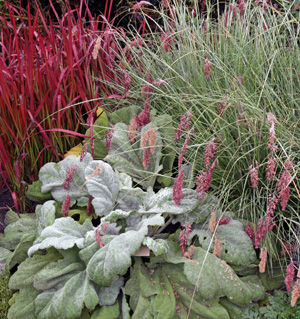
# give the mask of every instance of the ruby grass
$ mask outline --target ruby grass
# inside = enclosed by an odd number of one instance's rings
[[[12,190],[17,190],[19,199],[24,190],[21,186],[23,181],[28,182],[37,178],[37,173],[40,167],[47,162],[60,159],[67,150],[78,142],[74,132],[85,133],[84,116],[99,105],[99,98],[112,95],[115,91],[111,88],[110,83],[117,80],[112,64],[117,50],[114,34],[107,25],[104,32],[100,32],[103,21],[102,17],[92,17],[88,9],[82,14],[84,1],[81,1],[80,7],[73,11],[67,5],[67,11],[60,19],[51,2],[52,10],[56,16],[57,23],[53,24],[51,20],[43,15],[38,5],[35,15],[31,17],[30,10],[18,10],[7,2],[7,12],[0,17],[1,32],[0,37],[0,108],[1,112],[0,121],[0,170],[2,177],[2,183]],[[99,36],[99,47],[95,58],[92,55],[95,43]],[[15,169],[16,165],[21,167],[21,172],[19,176]],[[110,15],[111,4],[107,9]],[[96,82],[95,77],[101,80]]]

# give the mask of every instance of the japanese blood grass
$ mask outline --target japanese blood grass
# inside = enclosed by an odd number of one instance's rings
[[[116,40],[112,34],[107,32],[102,33],[98,30],[103,18],[91,16],[90,12],[86,9],[85,13],[81,12],[84,0],[76,10],[72,10],[66,2],[66,12],[60,19],[51,2],[52,13],[55,14],[58,22],[55,26],[50,19],[45,17],[37,5],[35,15],[31,16],[30,10],[26,11],[17,8],[7,3],[6,12],[0,17],[1,33],[0,44],[1,48],[0,59],[1,76],[0,81],[0,107],[1,111],[0,122],[1,133],[0,138],[0,170],[3,184],[18,193],[20,209],[25,210],[25,203],[20,200],[24,193],[24,187],[21,182],[28,182],[36,179],[39,168],[48,161],[61,159],[64,153],[77,143],[76,132],[81,133],[85,131],[83,116],[97,107],[98,97],[107,96],[115,91],[108,85],[114,79],[112,69],[108,65],[108,61],[113,60],[112,56],[100,49],[96,58],[92,58],[92,52],[96,38],[100,37],[100,48],[113,44]],[[94,81],[95,76],[100,77],[105,84],[101,84]],[[69,131],[59,131],[63,128]]]
[[[159,114],[164,113],[179,117],[173,124],[174,129],[178,126],[180,117],[191,109],[193,113],[192,121],[195,132],[185,154],[185,162],[192,165],[195,177],[204,167],[204,152],[207,142],[215,137],[218,142],[217,159],[218,163],[212,175],[210,191],[215,193],[219,199],[220,209],[234,211],[238,217],[250,220],[255,226],[259,219],[266,215],[269,195],[277,192],[278,181],[284,168],[284,163],[290,158],[293,163],[290,184],[290,197],[286,209],[282,212],[279,202],[275,214],[275,228],[267,234],[264,244],[268,246],[271,257],[281,258],[282,242],[288,240],[282,233],[297,233],[299,222],[299,132],[298,128],[299,104],[298,89],[300,84],[299,73],[300,65],[298,39],[300,29],[298,18],[299,12],[293,11],[296,1],[290,3],[282,2],[282,9],[278,10],[271,5],[258,5],[245,4],[244,12],[240,12],[236,2],[232,2],[217,21],[209,18],[209,13],[219,8],[218,2],[215,8],[208,8],[208,17],[204,20],[196,7],[194,18],[190,13],[190,9],[180,2],[174,2],[171,16],[165,13],[161,14],[162,26],[157,24],[157,32],[140,39],[140,44],[134,47],[124,40],[129,52],[133,57],[129,62],[124,53],[124,60],[120,64],[125,73],[131,76],[131,85],[128,96],[134,99],[129,102],[142,108],[141,90],[145,85],[152,86],[151,107],[156,109]],[[270,149],[267,149],[270,125],[266,115],[271,112],[277,118],[275,143],[278,149],[275,155],[276,163],[276,178],[271,181],[267,180],[266,170]],[[257,162],[259,167],[258,180],[258,188],[252,189],[249,167]],[[169,84],[157,86],[146,81],[148,71],[152,71],[152,80],[161,79]]]

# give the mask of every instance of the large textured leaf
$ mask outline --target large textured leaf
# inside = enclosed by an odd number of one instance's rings
[[[48,200],[52,199],[52,196],[50,192],[46,193],[43,193],[41,192],[42,182],[39,180],[34,182],[30,185],[29,185],[28,189],[26,192],[26,197],[31,200],[39,203]]]
[[[131,211],[124,211],[120,209],[118,209],[113,211],[112,211],[107,215],[101,219],[102,222],[106,222],[111,223],[117,221],[119,219],[123,219],[128,217],[132,214],[136,212],[135,210]]]
[[[27,240],[22,240],[16,247],[12,254],[8,257],[6,261],[7,265],[8,268],[10,269],[16,265],[16,264],[20,264],[22,262],[28,257],[27,253],[28,249],[32,246],[33,242],[33,240],[25,241]]]
[[[44,267],[52,262],[62,258],[61,254],[60,254],[55,250],[50,250],[47,254],[41,255],[36,255],[32,257],[27,259],[19,265],[17,272],[14,273],[10,279],[9,284],[10,289],[20,289],[25,288],[33,285],[35,275],[44,268]]]
[[[173,121],[171,116],[166,114],[155,116],[153,120],[157,126],[162,138],[163,143],[162,154],[162,164],[163,168],[160,174],[164,175],[158,177],[158,181],[164,185],[164,186],[169,187],[172,181],[171,177],[173,168],[174,161],[177,156],[175,149],[176,149],[174,139],[175,135],[175,131],[173,127]]]
[[[113,208],[119,191],[119,177],[117,173],[115,173],[110,165],[100,160],[98,161],[92,161],[85,170],[86,185],[89,193],[91,195],[94,197],[92,203],[95,209],[95,213],[99,216],[107,215]]]
[[[183,197],[179,205],[175,205],[173,198],[173,188],[163,188],[156,193],[149,187],[146,195],[143,201],[143,205],[139,211],[139,212],[143,214],[148,213],[167,213],[173,215],[183,214],[188,213],[194,210],[198,206],[199,202],[195,191],[188,189],[183,189]]]
[[[37,290],[32,287],[27,287],[22,289],[21,289],[14,301],[8,312],[8,314],[7,319],[36,319],[35,314],[35,305],[34,303],[36,298],[40,293],[41,292]]]
[[[124,123],[127,125],[129,125],[131,120],[136,117],[134,116],[139,113],[141,111],[139,107],[135,105],[131,105],[133,106],[124,107],[111,113],[110,114],[110,119],[112,124],[123,123]]]
[[[167,241],[162,239],[158,239],[154,240],[153,238],[149,237],[145,237],[144,242],[143,240],[143,245],[145,245],[153,252],[155,256],[158,256],[167,252],[169,247],[168,246]]]
[[[227,225],[218,225],[216,236],[218,240],[222,242],[221,255],[221,259],[225,260],[228,264],[236,266],[246,266],[257,261],[256,253],[253,247],[253,244],[251,240],[244,230],[243,224],[240,222],[235,220],[231,220]],[[189,237],[191,239],[195,236],[197,236],[200,244],[203,249],[207,250],[210,245],[212,238],[212,236],[207,226],[204,229],[192,231]],[[210,251],[213,251],[214,244],[213,244]]]
[[[92,137],[93,135],[94,153],[94,158],[97,159],[102,159],[108,154],[107,149],[105,144],[103,140],[105,136],[105,132],[106,132],[109,125],[108,119],[106,113],[103,109],[99,108],[97,111],[97,115],[98,117],[94,123],[93,126],[93,132]],[[91,145],[91,140],[85,140],[85,144],[86,144],[90,153],[92,152]],[[90,136],[91,132],[90,128],[86,131],[85,135]]]
[[[118,319],[119,317],[120,312],[119,308],[119,304],[120,303],[116,302],[111,306],[107,306],[97,307],[91,318],[92,319]]]
[[[153,186],[157,176],[156,174],[163,168],[159,165],[161,157],[161,152],[162,142],[160,134],[155,126],[152,122],[141,128],[140,136],[137,136],[137,141],[133,145],[129,138],[128,133],[129,127],[123,123],[117,123],[114,128],[114,133],[111,142],[111,147],[108,155],[106,159],[114,168],[120,172],[129,174],[136,183],[146,188],[150,186]],[[156,144],[154,153],[149,155],[149,166],[146,171],[143,166],[143,154],[146,148],[141,148],[140,143],[141,138],[152,126],[156,131]]]
[[[112,284],[110,287],[102,287],[100,286],[97,290],[99,298],[99,305],[102,306],[109,306],[113,305],[116,301],[121,289],[122,288],[124,284],[124,280],[123,277],[117,277],[117,278]]]
[[[187,318],[187,309],[191,306],[190,318],[197,318],[199,315],[201,318],[222,319],[229,319],[228,312],[215,301],[203,301],[197,293],[194,297],[193,304],[191,301],[194,286],[189,283],[183,272],[182,266],[166,264],[160,266],[156,265],[152,270],[142,265],[141,260],[137,259],[133,269],[131,279],[126,283],[125,289],[125,293],[130,296],[130,306],[134,312],[132,318],[133,319],[143,318],[160,319]],[[170,267],[172,271],[169,271]]]
[[[1,247],[0,248],[0,264],[6,264],[6,261],[12,254],[13,253],[9,250],[5,248]]]
[[[78,248],[74,247],[75,248],[69,249],[66,251],[60,251],[64,258],[52,262],[48,264],[40,271],[34,276],[34,280],[33,285],[36,289],[43,290],[48,290],[54,287],[59,283],[66,280],[68,278],[73,276],[77,273],[85,269],[84,263],[79,259],[78,254]]]
[[[111,285],[117,275],[124,275],[131,264],[131,256],[138,251],[144,239],[148,232],[148,226],[160,226],[164,224],[164,219],[159,215],[154,215],[141,221],[137,228],[139,230],[131,230],[121,234],[113,239],[106,245],[94,254],[87,266],[87,271],[91,279],[100,285],[106,287]]]
[[[36,208],[37,224],[37,230],[38,234],[41,234],[42,230],[47,227],[53,224],[55,220],[55,213],[56,209],[54,203],[55,205],[55,201],[51,200],[46,202],[42,205],[38,205]]]
[[[29,249],[28,254],[30,256],[35,252],[40,249],[45,249],[50,247],[54,247],[57,249],[67,249],[72,248],[75,244],[79,248],[83,248],[85,234],[89,231],[94,229],[94,228],[90,220],[86,220],[82,226],[70,217],[64,217],[62,218],[56,219],[53,225],[49,226],[42,231],[40,237],[36,240],[35,244]]]
[[[171,264],[179,264],[184,263],[183,272],[186,276],[188,281],[193,285],[197,284],[197,291],[203,299],[208,300],[217,299],[223,296],[228,297],[230,301],[240,306],[248,305],[251,301],[265,298],[264,297],[264,292],[257,276],[257,286],[242,281],[225,261],[218,258],[214,255],[199,247],[194,248],[193,260],[181,257],[180,247],[173,242],[168,241],[169,248],[168,252],[160,256],[151,259],[151,263],[165,261]],[[170,266],[169,272],[173,271],[171,266]]]
[[[184,272],[190,283],[197,284],[198,292],[203,298],[208,300],[212,299],[216,299],[222,296],[226,296],[234,303],[240,306],[248,305],[252,300],[257,298],[254,287],[241,281],[240,279],[226,262],[207,252],[207,251],[197,247],[195,249],[193,258],[196,262],[189,260],[186,261],[184,267]],[[259,296],[262,300],[264,297],[264,293]],[[261,289],[258,288],[261,293]]]
[[[98,297],[93,283],[89,279],[85,270],[76,274],[69,279],[58,291],[50,293],[46,291],[38,296],[36,302],[44,307],[39,306],[38,311],[36,313],[37,319],[70,319],[79,318],[84,306],[91,310],[95,308],[98,302]]]
[[[118,195],[117,202],[121,210],[126,211],[139,210],[142,204],[143,198],[144,198],[146,194],[141,188],[137,187],[133,188],[132,183],[132,178],[128,175],[125,173],[120,173],[120,190]]]
[[[19,217],[17,221],[11,223],[5,228],[4,233],[5,235],[3,239],[3,243],[5,248],[12,250],[21,242],[29,241],[33,241],[36,238],[37,234],[37,222],[35,218],[35,214],[30,214],[33,216],[31,217],[22,214],[20,219]]]
[[[45,164],[40,170],[39,174],[39,178],[42,183],[41,192],[46,193],[51,192],[54,199],[60,202],[64,201],[67,195],[70,195],[72,199],[72,203],[81,197],[88,196],[89,195],[85,186],[85,179],[84,170],[92,160],[92,157],[88,152],[81,162],[79,157],[72,155],[67,157],[61,161],[57,163],[53,163],[53,162]],[[73,168],[74,170],[73,178],[69,182],[69,186],[66,190],[64,187],[64,182],[66,178],[68,171],[72,170]]]

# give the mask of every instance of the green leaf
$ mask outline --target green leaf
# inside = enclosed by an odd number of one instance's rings
[[[38,181],[34,181],[32,184],[28,186],[28,190],[26,192],[26,197],[31,200],[38,203],[53,199],[51,192],[46,193],[42,193],[41,191],[42,183],[39,179]]]
[[[17,245],[21,242],[32,241],[36,238],[37,234],[37,222],[35,219],[27,217],[27,216],[22,214],[20,219],[19,217],[17,221],[11,223],[5,228],[4,233],[5,234],[4,238],[5,248],[12,250],[14,250]],[[30,214],[33,215],[35,218],[35,214]]]
[[[98,291],[99,301],[99,305],[102,306],[109,306],[113,305],[116,301],[119,294],[120,290],[124,283],[124,281],[123,277],[120,277],[120,276],[116,278],[110,287],[99,287],[97,291]]]
[[[194,297],[193,304],[191,301],[193,293],[194,285],[190,284],[183,273],[183,265],[163,264],[160,266],[156,265],[155,268],[149,269],[142,264],[140,259],[137,259],[132,271],[132,275],[125,287],[125,293],[130,296],[130,305],[134,312],[132,318],[160,318],[162,319],[187,318],[185,309],[191,308],[190,318],[195,318],[200,315],[201,318],[220,319],[229,319],[228,312],[215,301],[203,301],[197,293]]]
[[[32,257],[27,259],[19,265],[18,270],[11,277],[9,283],[9,289],[20,289],[25,288],[33,284],[35,275],[47,265],[50,263],[59,259],[63,256],[56,251],[51,249],[47,254],[41,255],[36,255]]]
[[[120,318],[125,319],[131,319],[130,312],[130,308],[127,302],[124,290],[124,288],[122,288],[123,295],[122,298],[122,317]]]
[[[197,197],[196,191],[189,189],[183,189],[183,196],[179,206],[174,204],[173,197],[173,188],[163,188],[156,193],[150,187],[147,189],[147,193],[143,201],[143,205],[139,211],[139,213],[143,214],[154,213],[167,213],[171,215],[185,214],[190,212],[194,210],[199,205],[199,201]]]
[[[35,301],[36,297],[41,293],[37,290],[32,287],[27,287],[22,289],[21,289],[14,302],[9,309],[7,319],[36,319],[35,314]]]
[[[98,296],[94,287],[94,285],[89,279],[85,270],[81,272],[76,274],[69,279],[59,290],[54,293],[45,291],[38,296],[36,302],[40,305],[36,314],[38,319],[73,319],[79,317],[85,305],[90,311],[95,308],[98,302]],[[41,305],[45,306],[42,309]]]
[[[119,308],[119,304],[120,303],[116,302],[111,306],[102,306],[101,308],[97,307],[92,316],[91,319],[115,319],[119,318],[120,312]]]
[[[169,247],[168,246],[167,241],[162,239],[158,239],[154,240],[154,239],[150,237],[146,237],[143,242],[143,245],[145,245],[153,252],[155,256],[158,256],[167,252]]]
[[[235,220],[231,220],[227,225],[221,225],[217,226],[217,233],[216,237],[222,243],[221,254],[221,259],[225,260],[228,264],[236,266],[247,265],[257,262],[256,252],[255,251],[251,240],[244,230],[243,224],[240,222]],[[210,252],[212,252],[214,248],[214,245],[211,245],[212,235],[209,230],[207,225],[204,229],[198,230],[193,230],[189,236],[192,241],[193,236],[197,236],[200,244],[202,248],[206,250],[210,247]]]
[[[103,109],[98,109],[97,114],[100,114],[96,120],[93,125],[93,133],[94,157],[96,159],[102,159],[106,156],[108,152],[107,151],[106,145],[103,140],[105,136],[105,134],[109,126],[109,122],[106,113]],[[91,144],[91,140],[89,139],[90,140],[85,140],[85,143],[88,147],[88,152],[92,154]],[[91,130],[90,128],[86,131],[85,135],[90,136],[91,134]]]
[[[68,278],[73,276],[77,273],[85,269],[85,266],[78,256],[78,248],[75,247],[66,251],[60,251],[64,258],[52,262],[48,264],[40,271],[35,275],[34,280],[33,286],[37,289],[42,290],[48,290],[54,287],[59,283],[66,280]]]
[[[153,120],[157,126],[158,130],[161,135],[163,143],[162,154],[162,164],[163,168],[160,173],[166,176],[158,176],[158,182],[163,184],[164,186],[169,187],[172,181],[171,177],[175,158],[177,157],[174,139],[175,135],[175,131],[173,127],[173,121],[171,116],[166,114],[162,114],[164,115],[155,116]]]
[[[125,173],[120,173],[120,188],[117,200],[118,206],[119,204],[120,209],[127,212],[128,211],[138,210],[142,204],[144,198],[146,194],[141,188],[137,187],[133,188],[132,183],[132,178],[128,175]]]
[[[100,220],[103,222],[113,223],[119,219],[125,219],[131,215],[132,214],[136,213],[136,211],[135,210],[129,211],[124,211],[120,209],[118,209],[111,212]]]
[[[124,107],[111,113],[110,114],[110,120],[112,124],[123,123],[124,123],[127,125],[129,125],[131,120],[136,117],[134,116],[139,113],[141,111],[139,107],[135,105],[131,105],[133,106]]]
[[[128,135],[128,126],[123,123],[117,123],[114,128],[114,133],[111,142],[111,147],[108,155],[106,159],[114,168],[121,173],[126,173],[130,175],[134,181],[143,187],[146,188],[154,185],[158,173],[163,167],[159,165],[162,154],[161,153],[162,142],[160,134],[157,130],[157,128],[152,122],[142,127],[139,136],[137,136],[137,140],[133,145],[131,142]],[[156,131],[156,144],[154,153],[149,155],[149,166],[146,171],[143,166],[143,155],[146,148],[141,148],[140,141],[143,136],[152,126]]]
[[[37,223],[37,230],[38,234],[41,234],[42,230],[48,226],[52,225],[54,223],[55,219],[55,213],[56,209],[54,203],[55,205],[55,200],[51,200],[46,202],[42,205],[37,205],[36,209]]]
[[[141,221],[137,227],[138,230],[131,230],[117,236],[106,245],[94,254],[87,266],[87,271],[91,279],[101,286],[107,287],[111,285],[117,275],[124,275],[131,264],[131,256],[138,251],[144,239],[148,232],[148,226],[160,226],[164,224],[164,219],[159,215],[154,215]]]
[[[249,284],[245,283],[237,276],[229,265],[224,261],[209,253],[205,250],[196,246],[193,256],[194,261],[187,259],[185,260],[184,273],[191,284],[197,284],[198,292],[205,300],[216,299],[222,296],[226,296],[231,301],[237,305],[242,306],[248,305],[253,299],[263,299],[264,297],[263,289],[259,292],[261,296],[257,296],[257,293],[253,291],[253,287]]]
[[[82,226],[70,217],[64,217],[62,218],[56,219],[53,225],[49,226],[42,231],[40,236],[36,242],[38,242],[29,249],[28,254],[30,256],[35,252],[40,249],[45,249],[50,247],[54,247],[57,249],[67,249],[72,248],[75,244],[79,248],[83,248],[85,234],[89,231],[94,229],[94,228],[90,220],[86,220]]]
[[[115,173],[110,165],[104,162],[99,160],[100,161],[92,161],[85,170],[86,186],[90,195],[94,197],[92,201],[95,211],[95,213],[99,216],[107,215],[113,208],[118,195],[119,189],[119,177],[117,173]]]
[[[23,214],[19,215],[15,212],[13,210],[9,209],[10,210],[6,213],[4,222],[6,226],[7,225],[8,225],[13,223],[17,221],[21,218],[28,218],[26,217],[30,218],[31,217],[27,215],[29,214]]]
[[[12,254],[13,253],[9,250],[5,248],[1,247],[0,248],[0,264],[6,264],[7,262],[7,260]]]
[[[28,241],[24,240],[18,244],[13,252],[9,257],[6,262],[9,269],[10,269],[16,265],[16,264],[20,264],[22,262],[27,258],[28,258],[27,252],[30,247],[31,247],[33,243],[32,239]]]
[[[89,163],[93,160],[91,154],[87,153],[81,162],[79,156],[73,155],[67,157],[61,161],[57,163],[53,163],[53,162],[45,164],[40,170],[39,174],[39,178],[42,183],[41,192],[46,193],[51,192],[52,196],[56,201],[63,202],[67,195],[71,195],[73,205],[77,199],[89,195],[85,186],[85,177],[84,172]],[[67,172],[71,169],[75,169],[72,180],[69,182],[69,186],[66,190],[63,185],[67,174]]]

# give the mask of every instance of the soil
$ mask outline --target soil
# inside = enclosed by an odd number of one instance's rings
[[[14,203],[10,193],[8,189],[7,188],[3,188],[1,189],[0,190],[0,233],[3,233],[5,228],[5,224],[4,222],[6,213],[9,209],[10,208],[14,209]]]

